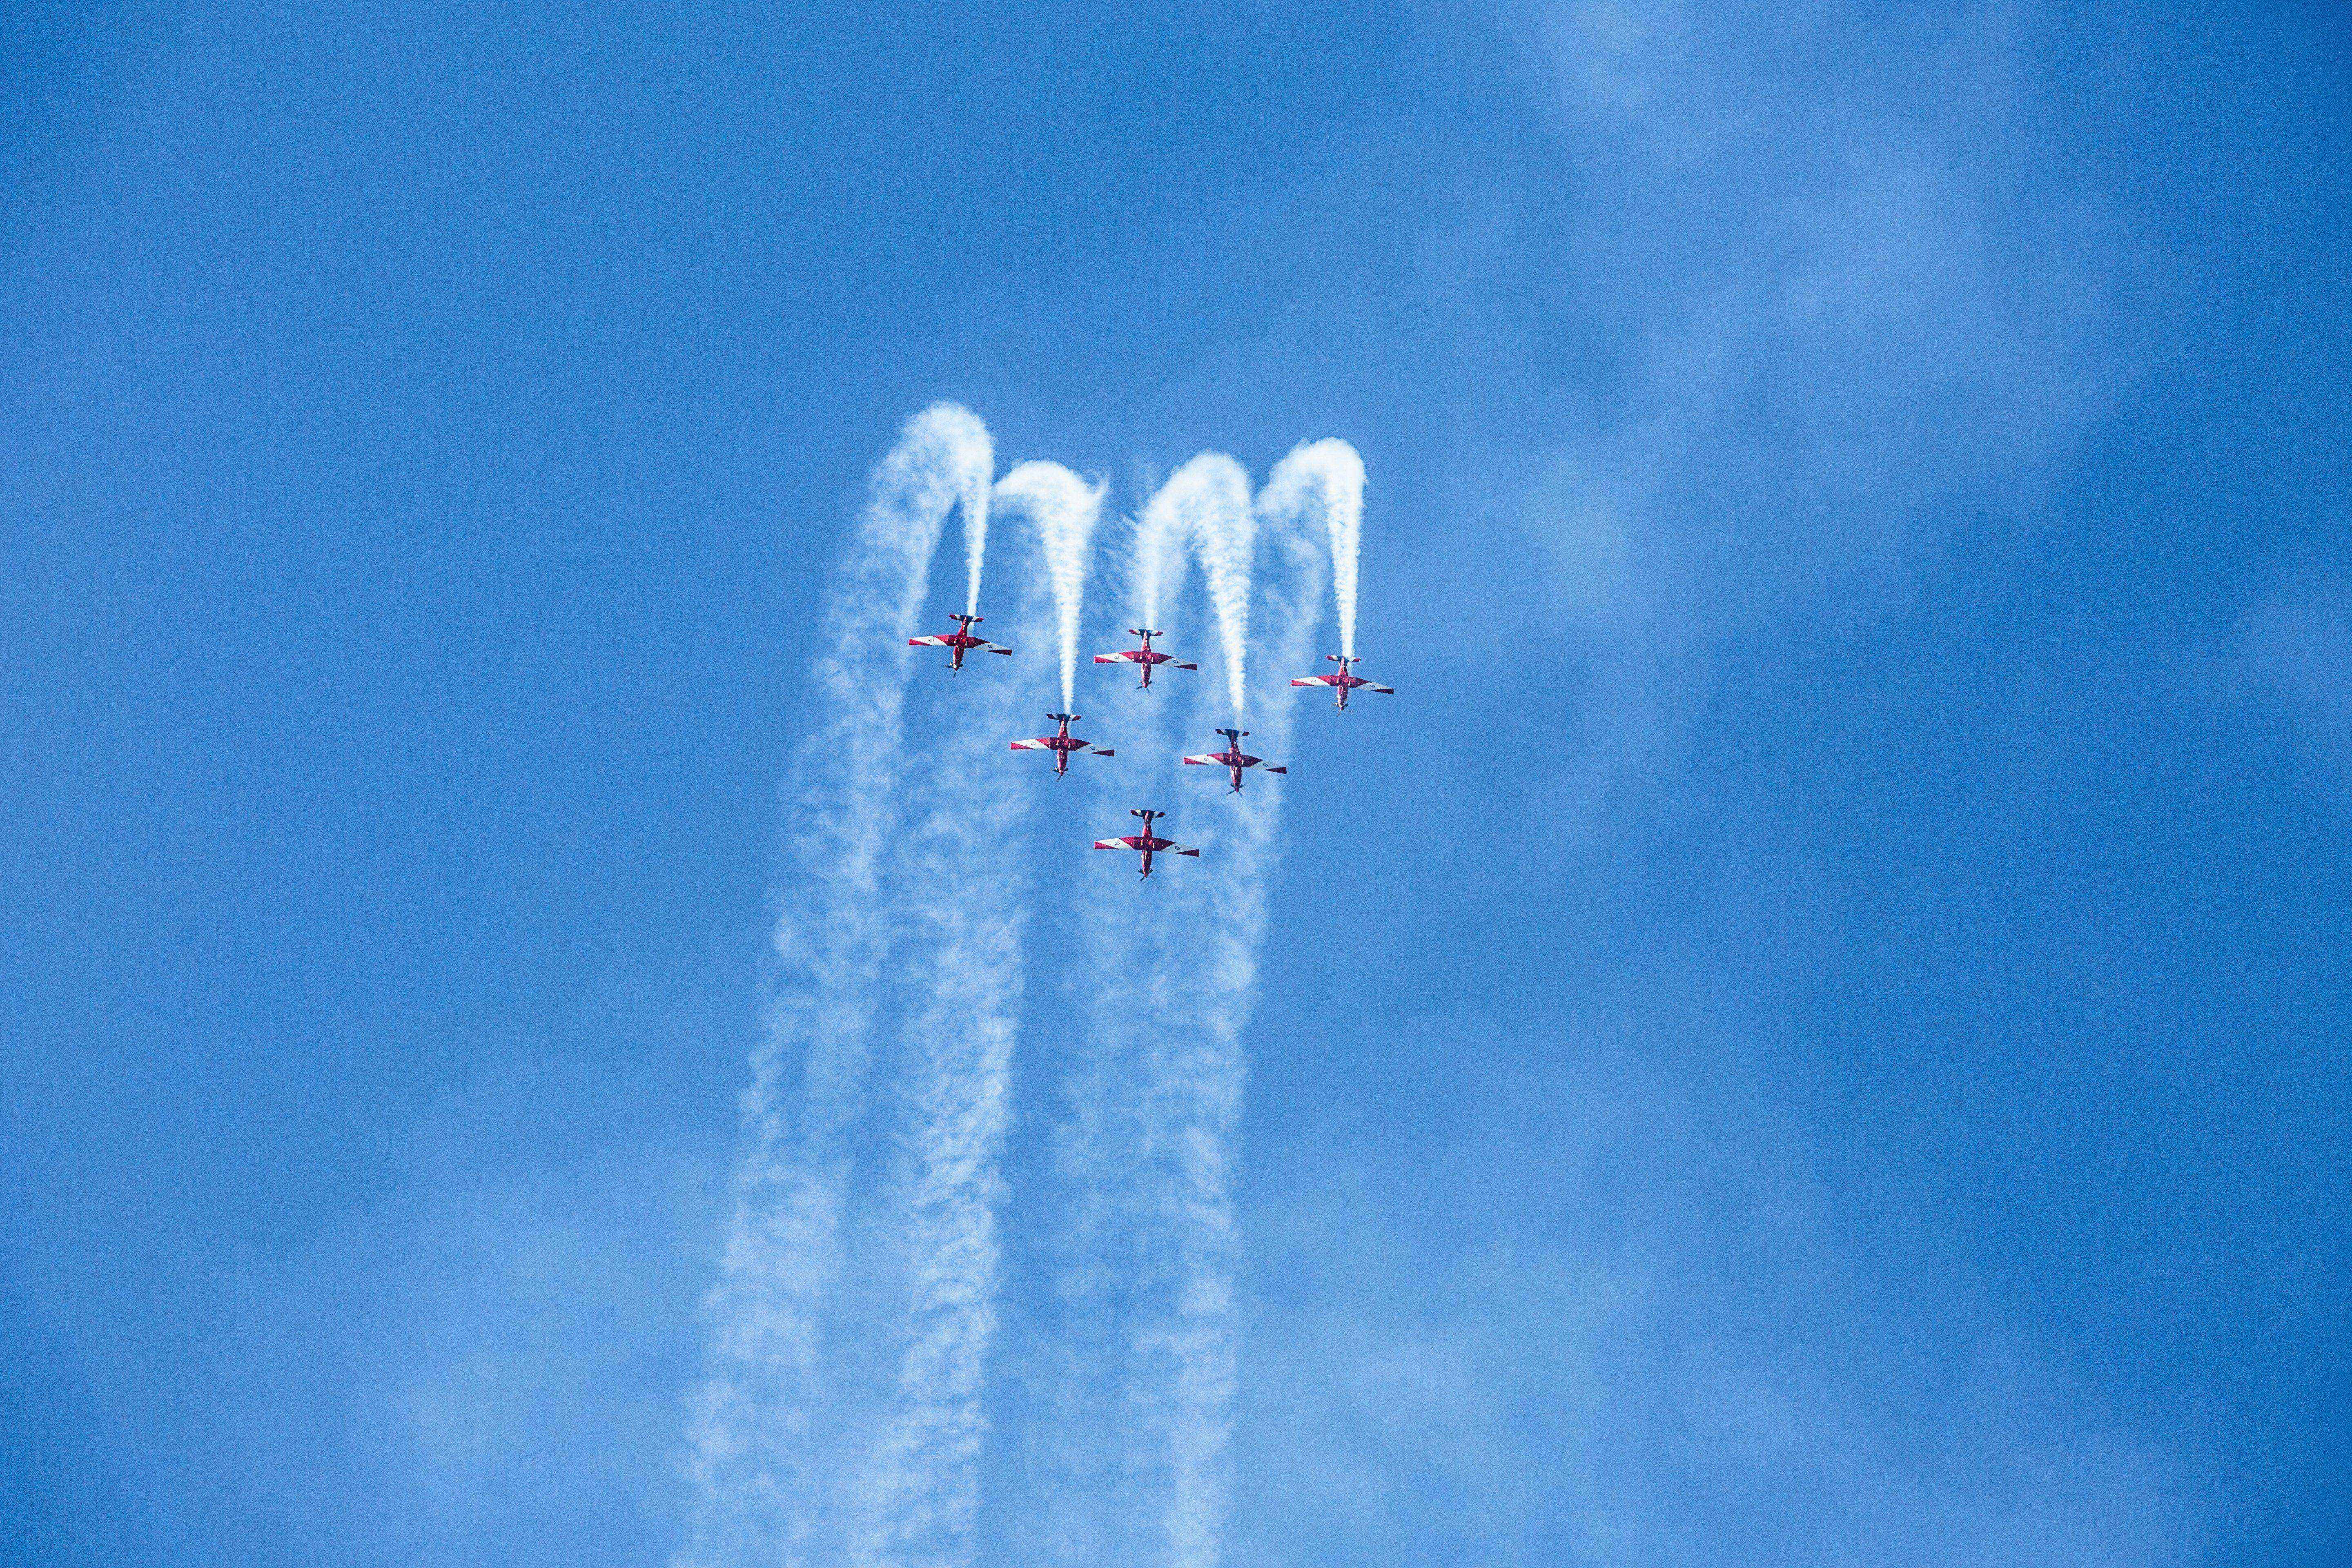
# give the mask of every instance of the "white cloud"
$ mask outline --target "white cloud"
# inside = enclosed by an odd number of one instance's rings
[[[1271,1564],[1358,1561],[1724,1564],[1842,1563],[2122,1565],[2175,1562],[2181,1547],[2178,1492],[2160,1456],[2123,1436],[2015,1348],[1992,1314],[1961,1290],[1927,1327],[1874,1300],[1843,1258],[1829,1207],[1777,1126],[1744,1143],[1651,1076],[1597,1065],[1605,1055],[1582,1037],[1553,1054],[1579,1064],[1483,1082],[1491,1109],[1433,1138],[1330,1124],[1261,1156],[1249,1218],[1258,1289],[1245,1364],[1240,1555]],[[1444,1060],[1494,1059],[1436,1039]]]
[[[2028,28],[2013,7],[1979,6],[1941,29],[1885,22],[1872,8],[1824,3],[1765,9],[1590,0],[1510,12],[1573,180],[1561,226],[1528,243],[1559,247],[1562,315],[1584,316],[1622,358],[1622,395],[1572,420],[1558,446],[1528,452],[1519,512],[1573,594],[1587,581],[1594,518],[1618,519],[1644,539],[1633,563],[1663,608],[1651,632],[1703,638],[1791,609],[1844,614],[1832,590],[1895,586],[1939,534],[1980,515],[2024,514],[2123,374],[2112,296],[2129,246],[2110,209],[2057,176],[2018,86],[2032,65]]]
[[[593,1098],[591,1064],[509,1059],[426,1117],[408,1140],[404,1181],[381,1201],[338,1222],[299,1254],[230,1281],[237,1333],[224,1422],[256,1498],[310,1561],[651,1561],[677,1530],[685,1492],[676,1469],[680,1393],[698,1352],[696,1302],[711,1272],[723,1184],[716,1140],[636,1138],[539,1160],[517,1151],[535,1125]]]
[[[2226,659],[2237,687],[2284,711],[2314,759],[2343,779],[2352,782],[2352,590],[2334,579],[2315,579],[2276,588],[2243,614],[2231,643]]]

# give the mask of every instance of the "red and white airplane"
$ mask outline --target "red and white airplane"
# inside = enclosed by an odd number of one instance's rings
[[[950,618],[959,624],[959,630],[949,634],[908,638],[909,647],[938,647],[950,648],[951,654],[949,668],[951,672],[961,672],[966,653],[976,650],[1009,656],[1013,650],[971,635],[970,627],[985,618],[979,616],[956,614]]]
[[[1070,734],[1070,725],[1083,716],[1075,714],[1047,713],[1047,718],[1059,721],[1059,730],[1055,735],[1010,742],[1010,749],[1016,751],[1043,750],[1054,752],[1055,757],[1055,776],[1058,779],[1066,774],[1069,757],[1081,752],[1108,757],[1117,754],[1113,749],[1099,747]]]
[[[1186,764],[1223,766],[1230,771],[1232,793],[1242,791],[1244,769],[1258,767],[1270,773],[1286,773],[1286,767],[1264,763],[1263,759],[1243,752],[1238,742],[1249,732],[1229,728],[1215,731],[1228,741],[1226,748],[1219,752],[1185,756],[1182,760]]]
[[[1131,663],[1140,667],[1140,689],[1149,690],[1153,671],[1155,666],[1167,665],[1176,669],[1197,670],[1197,664],[1180,660],[1171,655],[1156,651],[1151,647],[1151,640],[1161,633],[1151,630],[1129,628],[1130,633],[1142,640],[1139,648],[1093,657],[1096,663]]]
[[[1353,656],[1327,655],[1327,659],[1340,666],[1336,675],[1297,679],[1290,682],[1295,687],[1329,687],[1337,689],[1336,709],[1345,711],[1351,690],[1360,689],[1384,694],[1394,694],[1394,689],[1354,675],[1350,667],[1359,660]]]
[[[1179,846],[1171,840],[1155,836],[1151,829],[1154,821],[1166,814],[1157,811],[1136,809],[1129,814],[1143,819],[1143,831],[1139,834],[1096,840],[1092,847],[1099,849],[1139,851],[1141,856],[1140,876],[1147,879],[1152,874],[1152,865],[1155,855],[1169,854],[1198,858],[1199,849]]]

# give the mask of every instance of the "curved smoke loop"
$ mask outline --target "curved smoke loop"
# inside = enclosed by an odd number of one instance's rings
[[[964,409],[940,404],[916,416],[874,473],[871,499],[830,584],[812,693],[819,717],[791,767],[775,978],[753,1064],[721,1279],[708,1300],[709,1366],[688,1408],[694,1521],[677,1568],[756,1563],[969,1563],[980,1529],[981,1449],[991,1427],[984,1375],[1000,1327],[1002,1171],[1032,895],[1022,837],[1035,782],[995,753],[1035,690],[1035,660],[960,699],[919,759],[905,754],[905,648],[948,511],[963,510],[972,612],[992,504],[1034,523],[1011,642],[1030,648],[1052,627],[1065,710],[1071,705],[1088,551],[1105,489],[1054,464],[1023,463],[995,483],[987,430]],[[1075,1290],[1054,1328],[1074,1331],[1040,1408],[1098,1416],[1102,1402],[1078,1386],[1116,1360],[1127,1413],[1010,1443],[1045,1464],[1012,1482],[1076,1518],[1105,1501],[1069,1489],[1080,1474],[1117,1474],[1123,1536],[1192,1568],[1214,1563],[1229,1504],[1227,1450],[1235,1364],[1234,1147],[1244,1068],[1239,1036],[1253,1004],[1279,821],[1280,789],[1255,787],[1197,833],[1203,873],[1118,921],[1087,920],[1082,976],[1141,1003],[1091,1006],[1071,1052],[1050,1180],[1075,1189],[1055,1267],[1105,1273],[1108,1247],[1136,1262],[1132,1303]],[[1345,640],[1351,629],[1362,465],[1346,443],[1323,440],[1295,449],[1253,501],[1245,470],[1223,454],[1202,454],[1172,474],[1139,515],[1129,578],[1144,624],[1156,626],[1197,557],[1223,656],[1224,703],[1244,711],[1251,618],[1269,630],[1267,698],[1307,655],[1330,548]],[[1262,748],[1286,751],[1290,705],[1266,702]],[[1111,867],[1087,865],[1081,910],[1107,910]],[[1074,1560],[1085,1531],[1039,1535],[1039,1560]],[[1164,728],[1167,708],[1119,694],[1124,717]],[[1120,1451],[1065,1463],[1088,1441]],[[1201,721],[1219,699],[1200,688]]]
[[[1064,711],[1075,707],[1074,687],[1079,630],[1091,542],[1107,485],[1087,482],[1057,463],[1028,461],[1016,466],[995,488],[998,498],[1023,510],[1033,519],[1055,607],[1056,642]]]
[[[691,1534],[677,1559],[681,1565],[799,1560],[813,1532],[810,1426],[824,1388],[824,1314],[841,1270],[843,1211],[851,1176],[852,1132],[864,1116],[880,977],[891,929],[882,896],[883,850],[898,822],[894,784],[904,773],[905,651],[948,511],[985,493],[993,470],[992,439],[969,410],[943,402],[915,415],[872,476],[869,500],[827,586],[808,704],[814,721],[789,767],[775,965],[741,1110],[743,1131],[719,1279],[706,1302],[709,1369],[689,1400],[687,1472],[698,1493]]]
[[[1250,580],[1256,540],[1247,473],[1233,458],[1214,452],[1197,455],[1177,469],[1150,499],[1138,521],[1134,577],[1138,605],[1145,626],[1162,631],[1161,613],[1181,587],[1188,551],[1200,561],[1217,629],[1233,716],[1237,722],[1245,710],[1245,661],[1250,616]]]

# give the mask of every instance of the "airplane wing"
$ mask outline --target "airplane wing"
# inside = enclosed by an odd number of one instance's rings
[[[1199,667],[1197,663],[1185,661],[1171,661],[1170,668],[1186,670],[1197,670]]]
[[[1084,743],[1077,750],[1083,752],[1102,756],[1116,756],[1115,749],[1097,746],[1090,743]]]
[[[947,638],[940,636],[927,636],[908,638],[908,647],[941,647],[948,646]]]
[[[1395,694],[1394,689],[1368,681],[1363,683],[1361,689],[1382,694]]]
[[[981,651],[1003,655],[1009,655],[1014,651],[1009,647],[986,642],[977,644],[977,651]]]
[[[1125,662],[1136,662],[1136,656],[1130,652],[1120,652],[1094,656],[1094,662],[1102,663]]]
[[[1273,773],[1286,773],[1286,766],[1281,766],[1266,764],[1263,766],[1263,771]]]
[[[1166,845],[1160,852],[1165,854],[1180,855],[1198,858],[1202,852],[1197,848],[1172,845]]]
[[[1320,688],[1331,686],[1332,682],[1323,677],[1311,677],[1294,679],[1289,683],[1295,687],[1314,687]]]
[[[1138,844],[1130,837],[1116,837],[1095,840],[1093,847],[1097,849],[1127,850],[1139,849],[1141,846]]]
[[[1047,750],[1051,748],[1047,741],[1040,739],[1016,740],[1009,743],[1009,750]]]
[[[1185,755],[1181,760],[1187,764],[1224,765],[1224,759],[1215,754]]]

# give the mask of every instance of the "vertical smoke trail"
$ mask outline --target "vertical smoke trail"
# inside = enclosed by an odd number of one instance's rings
[[[1147,1131],[1142,1145],[1160,1177],[1159,1221],[1173,1242],[1161,1265],[1170,1276],[1134,1332],[1148,1405],[1146,1430],[1165,1451],[1165,1551],[1177,1568],[1213,1568],[1231,1509],[1230,1438],[1239,1342],[1234,1303],[1241,1247],[1234,1205],[1236,1140],[1247,1069],[1239,1037],[1255,1005],[1282,802],[1281,781],[1260,775],[1241,796],[1218,797],[1216,810],[1187,809],[1181,837],[1202,847],[1202,876],[1172,889],[1159,913],[1167,942],[1151,976],[1150,1058],[1139,1089]],[[1269,700],[1289,671],[1307,657],[1320,614],[1324,543],[1333,535],[1332,515],[1360,516],[1362,468],[1352,448],[1335,440],[1302,445],[1276,467],[1255,507],[1265,533],[1257,603],[1270,678],[1253,749],[1278,759],[1287,755],[1294,703]]]
[[[988,430],[969,410],[939,403],[915,416],[872,475],[870,500],[828,585],[808,701],[815,723],[794,754],[786,788],[787,822],[775,942],[777,966],[742,1106],[743,1133],[720,1278],[704,1304],[710,1339],[705,1379],[689,1399],[688,1475],[696,1493],[680,1568],[797,1561],[811,1528],[811,1425],[821,1391],[819,1352],[824,1301],[840,1268],[842,1204],[849,1177],[849,1133],[864,1109],[877,984],[889,933],[878,900],[882,850],[895,823],[892,786],[901,769],[904,684],[911,668],[904,644],[917,615],[947,511],[961,500],[970,518],[993,471]]]
[[[1030,461],[1016,466],[996,487],[1000,502],[1020,505],[1035,522],[1039,546],[1054,600],[1063,711],[1075,709],[1074,683],[1083,598],[1089,561],[1089,547],[1107,486],[1088,483],[1057,463]]]
[[[1349,449],[1333,442],[1301,448],[1277,467],[1254,509],[1239,465],[1208,453],[1181,468],[1141,511],[1135,541],[1133,586],[1140,624],[1154,625],[1176,599],[1187,550],[1204,557],[1204,582],[1222,632],[1255,626],[1269,641],[1255,652],[1273,675],[1251,693],[1239,658],[1223,657],[1225,681],[1134,700],[1118,732],[1139,739],[1137,767],[1102,784],[1100,833],[1120,830],[1128,805],[1166,805],[1175,813],[1161,832],[1203,849],[1202,860],[1175,862],[1141,889],[1125,864],[1090,865],[1076,895],[1082,956],[1070,994],[1083,1041],[1065,1068],[1051,1142],[1052,1282],[1033,1372],[1037,1413],[1021,1456],[1037,1492],[1021,1507],[1013,1555],[1044,1565],[1134,1560],[1206,1568],[1216,1562],[1231,1506],[1229,1445],[1238,1342],[1234,1304],[1241,1248],[1233,1193],[1245,1065],[1239,1039],[1254,1004],[1281,802],[1279,781],[1258,774],[1242,796],[1226,796],[1202,771],[1170,768],[1169,707],[1186,703],[1185,735],[1200,739],[1244,693],[1259,698],[1254,752],[1285,757],[1293,703],[1269,700],[1305,657],[1322,610],[1324,550],[1333,514],[1360,507],[1361,478],[1349,479]]]
[[[947,732],[909,773],[916,803],[890,879],[908,960],[895,987],[906,995],[901,1035],[908,1131],[903,1169],[895,1183],[907,1291],[896,1381],[876,1450],[856,1487],[848,1562],[858,1564],[969,1563],[972,1552],[985,1358],[996,1327],[1000,1247],[997,1220],[1013,1049],[1025,984],[1023,960],[1031,875],[1020,834],[1041,781],[1004,749],[1018,722],[1045,695],[1040,646],[1050,619],[1075,647],[1075,597],[1103,491],[1055,463],[1020,464],[996,487],[995,500],[1034,523],[1034,558],[1016,563],[1025,590],[1017,612],[1014,669],[956,696]]]
[[[1244,710],[1246,652],[1250,614],[1250,577],[1255,534],[1246,471],[1232,458],[1221,453],[1202,453],[1176,469],[1149,502],[1139,523],[1137,578],[1146,625],[1162,630],[1157,618],[1164,604],[1181,587],[1186,548],[1199,556],[1220,636],[1231,710],[1237,721]]]
[[[1301,465],[1297,471],[1303,474],[1311,468],[1318,473],[1325,499],[1321,506],[1329,545],[1335,606],[1342,656],[1355,657],[1359,574],[1360,557],[1363,476],[1362,459],[1348,443],[1328,439],[1297,448],[1287,461]]]
[[[822,718],[793,761],[776,980],[744,1105],[745,1137],[721,1280],[709,1298],[710,1371],[692,1403],[690,1475],[699,1492],[678,1568],[751,1563],[963,1563],[971,1559],[987,1352],[996,1328],[1003,1163],[1029,888],[1017,842],[1032,781],[1005,768],[1002,744],[1044,674],[1034,653],[999,680],[963,683],[948,727],[911,770],[902,758],[903,647],[948,509],[962,501],[975,575],[983,547],[992,454],[983,426],[943,405],[919,415],[875,474],[873,499],[831,588],[814,690]],[[1039,1455],[1071,1510],[1031,1530],[1041,1563],[1167,1556],[1183,1568],[1213,1564],[1227,1520],[1239,1244],[1232,1194],[1244,1064],[1238,1041],[1255,1000],[1280,785],[1261,776],[1243,798],[1173,794],[1167,700],[1118,691],[1109,710],[1149,750],[1103,815],[1136,803],[1176,806],[1175,836],[1207,851],[1138,897],[1129,871],[1090,857],[1080,889],[1084,1030],[1050,1147],[1051,1181],[1073,1204],[1054,1258],[1061,1359],[1050,1363]],[[1202,729],[1222,700],[1238,716],[1250,691],[1244,660],[1252,621],[1272,635],[1266,698],[1301,660],[1319,611],[1323,544],[1351,537],[1360,510],[1361,465],[1342,443],[1303,446],[1277,467],[1253,510],[1240,467],[1213,453],[1193,459],[1146,506],[1136,537],[1133,586],[1146,623],[1156,622],[1196,553],[1218,626],[1225,689],[1192,692]],[[1034,518],[1040,563],[1014,616],[1014,646],[1042,652],[1049,592],[1066,708],[1071,700],[1085,545],[1102,491],[1050,465],[1023,465],[996,497]],[[845,1209],[884,1002],[892,1006],[897,1153],[847,1255]],[[1286,754],[1289,706],[1264,704],[1257,751]],[[893,921],[905,925],[907,963],[887,969]],[[1252,600],[1260,524],[1268,555]]]
[[[977,616],[990,526],[991,473],[966,473],[960,498],[962,511],[967,563],[968,591],[966,614]]]
[[[1041,698],[1034,653],[957,686],[941,734],[908,769],[908,819],[893,858],[887,895],[902,930],[889,988],[899,1012],[894,1111],[898,1141],[877,1219],[898,1274],[874,1310],[886,1324],[887,1385],[867,1395],[878,1413],[835,1480],[846,1496],[843,1561],[856,1564],[965,1562],[976,1498],[973,1467],[981,1438],[982,1361],[994,1325],[1000,1156],[1023,976],[1029,875],[1014,851],[1030,786],[1003,752],[1022,714]],[[1031,651],[1041,624],[1034,593],[1024,596],[1005,635],[1018,649]]]
[[[1009,1434],[1020,1490],[1003,1510],[1007,1557],[1047,1568],[1152,1560],[1165,1494],[1164,1440],[1142,1436],[1166,1427],[1129,1399],[1134,1370],[1129,1299],[1143,1289],[1149,1239],[1165,1229],[1144,1217],[1160,1178],[1143,1161],[1144,1122],[1136,1100],[1156,1018],[1142,1003],[1167,934],[1155,912],[1160,891],[1195,868],[1189,860],[1139,889],[1130,857],[1087,854],[1078,862],[1072,924],[1080,946],[1062,998],[1076,1026],[1040,1042],[1055,1095],[1038,1191],[1024,1201],[1044,1231],[1036,1247],[1040,1273],[1014,1360],[1024,1386],[1023,1426]],[[1126,625],[1160,627],[1181,584],[1187,554],[1205,532],[1227,539],[1249,528],[1247,476],[1230,458],[1206,453],[1169,478],[1111,542],[1126,562]],[[1134,830],[1129,807],[1177,805],[1176,711],[1190,697],[1213,705],[1223,699],[1187,677],[1162,677],[1149,694],[1138,689],[1130,670],[1118,666],[1085,704],[1103,732],[1118,737],[1118,761],[1086,773],[1085,834],[1111,836]],[[1222,560],[1230,589],[1232,552]]]

